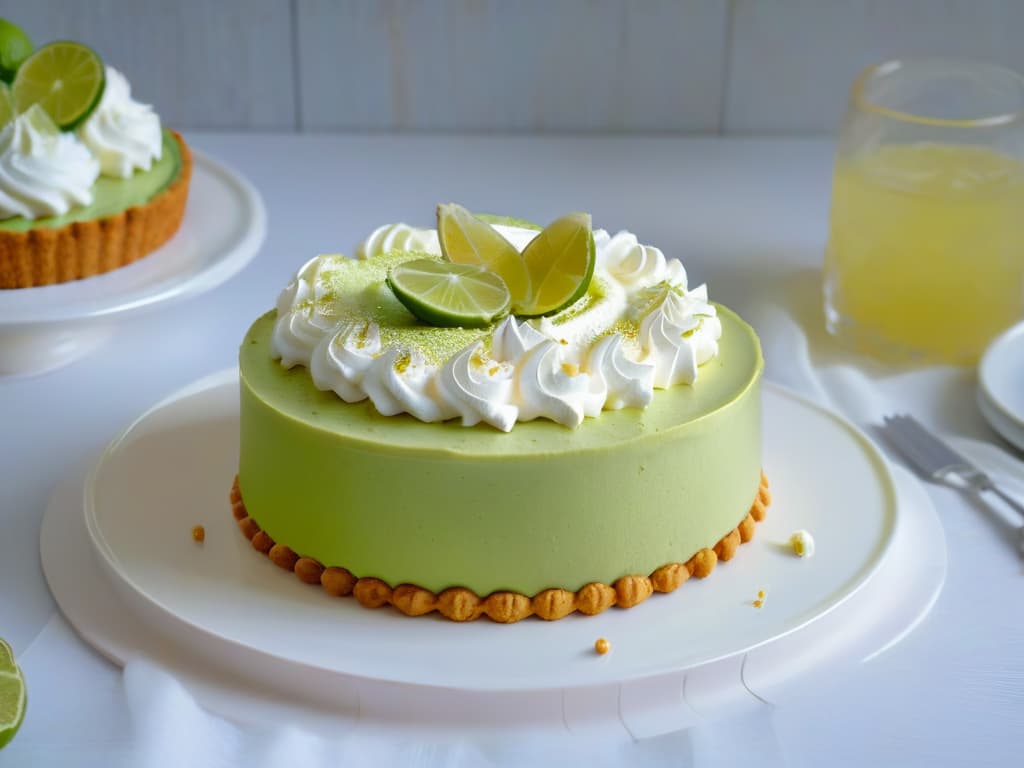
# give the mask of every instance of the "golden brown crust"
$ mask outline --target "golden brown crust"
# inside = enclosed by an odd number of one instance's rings
[[[340,597],[352,594],[363,607],[376,608],[389,604],[407,616],[421,616],[436,610],[450,620],[461,622],[474,620],[483,615],[498,623],[513,623],[533,615],[545,620],[557,620],[575,611],[588,615],[595,615],[614,605],[621,608],[628,608],[643,602],[655,592],[672,592],[690,577],[704,578],[710,574],[719,560],[727,561],[733,557],[738,546],[752,539],[756,523],[762,520],[771,501],[767,478],[762,472],[759,490],[749,512],[734,530],[725,535],[714,547],[700,550],[685,563],[668,563],[647,576],[631,575],[621,577],[611,586],[597,582],[587,584],[576,592],[557,588],[546,589],[531,597],[517,592],[499,591],[482,598],[467,588],[451,587],[436,595],[430,590],[411,584],[402,584],[393,588],[382,580],[371,577],[357,577],[345,568],[324,566],[313,558],[301,557],[285,546],[274,542],[246,512],[236,475],[230,494],[233,514],[241,531],[257,550],[266,554],[274,563],[287,570],[293,570],[299,579],[308,584],[319,583],[327,594]]]
[[[23,232],[0,231],[0,289],[24,288],[67,282],[101,274],[129,264],[157,249],[173,236],[180,226],[185,210],[193,164],[191,152],[181,136],[174,132],[180,150],[182,163],[177,176],[169,186],[148,202],[107,217],[72,223],[56,228],[39,227]]]

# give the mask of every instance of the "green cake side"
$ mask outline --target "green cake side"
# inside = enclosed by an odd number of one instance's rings
[[[701,368],[697,384],[656,391],[649,408],[607,411],[572,430],[545,420],[517,424],[509,434],[485,426],[463,427],[458,421],[428,424],[407,415],[383,417],[367,401],[347,405],[333,393],[316,390],[305,367],[286,370],[271,357],[270,338],[276,313],[264,314],[250,329],[240,349],[241,394],[240,490],[250,516],[275,540],[328,566],[342,566],[360,577],[376,577],[394,586],[408,582],[436,592],[452,586],[466,587],[483,596],[500,589],[531,595],[552,587],[574,590],[594,581],[610,584],[623,575],[649,573],[669,562],[685,562],[700,549],[713,546],[744,519],[759,488],[761,468],[760,403],[761,349],[754,331],[729,309],[718,307],[723,329],[719,354]]]

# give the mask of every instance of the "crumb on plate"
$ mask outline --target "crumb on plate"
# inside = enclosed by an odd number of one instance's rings
[[[610,642],[606,638],[602,637],[596,640],[594,646],[595,650],[599,655],[603,655],[607,653],[610,649]]]
[[[789,540],[790,545],[797,556],[801,558],[808,558],[814,555],[815,547],[815,543],[811,534],[803,528],[794,532],[791,536]]]
[[[205,527],[201,525],[197,525],[192,528],[192,537],[194,541],[198,543],[202,543],[205,539]]]

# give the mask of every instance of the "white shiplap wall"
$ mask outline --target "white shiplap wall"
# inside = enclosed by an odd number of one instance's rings
[[[286,0],[0,0],[0,15],[22,26],[37,45],[56,39],[71,39],[89,44],[110,64],[127,74],[135,97],[154,104],[168,126],[197,129],[271,129],[292,130],[296,124],[295,94],[296,84],[292,53],[292,12]]]
[[[195,129],[350,131],[526,131],[748,133],[831,133],[839,120],[850,80],[866,64],[900,55],[951,55],[990,58],[1024,72],[1024,0],[0,0],[0,15],[23,25],[37,43],[64,37],[85,41],[129,75],[136,95],[155,104],[169,125]]]
[[[863,67],[889,59],[912,56],[976,57],[996,61],[1024,73],[1024,0],[738,0],[734,3],[725,117],[722,128],[729,133],[832,133],[840,122],[849,85]]]
[[[595,129],[607,131],[714,131],[718,129],[728,16],[722,0],[650,0],[630,3],[619,0],[517,0],[513,1],[455,0],[450,2],[297,0],[299,62],[303,85],[302,126],[314,129],[385,129],[513,131]]]

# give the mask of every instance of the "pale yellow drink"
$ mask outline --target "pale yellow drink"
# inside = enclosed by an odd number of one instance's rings
[[[873,352],[887,352],[907,360],[909,351],[919,360],[973,364],[992,337],[1024,316],[1024,163],[990,149],[965,145],[921,143],[885,146],[850,157],[839,156],[835,165],[830,233],[825,265],[827,306],[833,330]]]

